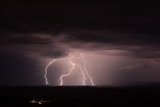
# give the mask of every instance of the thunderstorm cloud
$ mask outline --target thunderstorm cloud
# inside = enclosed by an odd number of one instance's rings
[[[151,7],[148,6],[143,3],[131,3],[97,2],[89,3],[90,2],[82,3],[68,2],[60,3],[56,2],[52,4],[46,3],[35,4],[28,6],[22,3],[21,5],[6,4],[0,7],[1,17],[0,24],[0,54],[2,69],[1,74],[6,82],[0,82],[3,85],[7,84],[22,85],[39,85],[43,84],[43,80],[39,77],[43,77],[43,72],[39,72],[44,69],[48,59],[61,58],[67,57],[75,50],[97,54],[97,57],[88,56],[89,60],[98,61],[95,64],[96,69],[98,69],[94,75],[97,75],[97,85],[116,84],[121,84],[125,83],[129,84],[135,81],[140,81],[144,82],[153,81],[160,81],[159,65],[160,63],[160,40],[159,31],[160,19],[158,9],[159,7],[155,5]],[[52,74],[54,75],[53,81],[55,79],[58,74],[57,72]],[[17,76],[21,78],[12,82],[12,80]],[[29,78],[23,79],[24,74],[30,77]],[[100,61],[100,59],[106,59],[106,61]],[[13,73],[13,77],[7,76]],[[20,64],[18,68],[12,66],[17,66]],[[97,65],[99,61],[101,65]],[[11,66],[11,69],[6,67]],[[105,58],[101,57],[105,55]],[[111,68],[105,68],[107,66]],[[22,70],[26,68],[28,70]],[[23,82],[17,82],[21,80]],[[102,77],[103,80],[99,79]]]

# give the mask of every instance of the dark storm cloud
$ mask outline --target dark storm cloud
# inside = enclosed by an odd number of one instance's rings
[[[19,3],[15,4],[9,3],[0,7],[1,18],[0,23],[0,36],[0,44],[17,45],[24,45],[23,49],[30,48],[29,50],[34,51],[42,55],[55,56],[53,55],[61,56],[65,49],[60,48],[60,45],[66,45],[70,47],[84,49],[88,50],[103,49],[117,49],[133,51],[131,52],[135,55],[139,54],[137,55],[144,57],[157,57],[159,52],[160,34],[159,30],[160,20],[159,7],[157,2],[139,2],[137,3],[133,2],[129,3],[117,2],[84,2],[86,3],[78,2],[65,2],[43,3],[40,2],[39,4],[35,3],[30,4],[24,3]],[[144,51],[145,55],[142,55]]]
[[[74,31],[62,32],[58,34],[47,34],[43,33],[31,34],[14,34],[7,36],[7,35],[3,38],[0,40],[1,46],[5,46],[14,47],[15,49],[19,48],[21,50],[27,51],[32,53],[35,54],[47,57],[61,57],[66,56],[69,52],[71,47],[72,48],[92,51],[97,50],[116,50],[129,51],[131,56],[136,56],[143,58],[154,58],[159,57],[160,49],[159,51],[160,41],[159,43],[160,38],[158,36],[144,35],[146,34],[140,35],[142,34],[118,33],[102,31],[91,31],[93,30],[84,31],[80,30],[82,31]]]
[[[38,73],[44,69],[45,65],[36,65],[36,59],[44,58],[48,58],[52,59],[67,56],[71,50],[69,49],[77,49],[91,51],[99,51],[99,54],[113,55],[118,56],[128,56],[133,60],[132,58],[137,58],[137,62],[142,59],[145,60],[140,64],[121,66],[124,73],[118,72],[121,74],[117,77],[122,77],[122,81],[127,77],[126,81],[132,77],[141,75],[142,79],[146,73],[148,78],[156,68],[158,70],[160,69],[154,64],[149,63],[149,60],[154,60],[152,63],[155,61],[159,64],[160,52],[160,35],[159,37],[160,32],[159,27],[160,29],[160,8],[158,2],[139,2],[131,2],[131,1],[123,3],[124,2],[84,2],[86,3],[78,2],[71,2],[67,1],[63,2],[46,3],[48,2],[24,3],[17,2],[15,3],[13,2],[9,2],[4,5],[0,3],[0,60],[1,68],[2,72],[0,72],[2,76],[0,84],[12,84],[12,79],[14,84],[26,84],[29,82],[33,82],[30,80],[36,80],[33,74]],[[139,71],[146,71],[141,74],[140,75]],[[19,82],[20,80],[24,80],[20,83]],[[152,78],[156,77],[155,74]],[[103,49],[106,52],[102,52]],[[126,68],[129,66],[130,69]],[[12,77],[8,76],[11,74]],[[33,77],[28,77],[32,75]],[[13,80],[16,78],[18,80]],[[41,69],[38,67],[42,67]],[[37,81],[35,81],[36,85]]]
[[[114,29],[122,31],[128,31],[146,33],[159,32],[158,26],[160,25],[159,17],[159,6],[157,2],[137,2],[139,3],[133,2],[128,3],[118,2],[83,2],[85,3],[79,2],[70,2],[65,2],[41,3],[31,3],[33,4],[21,3],[14,4],[8,3],[7,5],[3,5],[0,7],[1,17],[0,24],[1,22],[0,28],[2,31],[17,32],[55,32],[53,33],[59,32],[70,29],[110,29]]]
[[[51,39],[52,40],[49,35],[45,34],[26,34],[28,33],[24,34],[19,33],[15,34],[14,33],[12,34],[1,34],[2,37],[1,38],[0,43],[3,44],[8,44],[6,43],[11,44],[41,44],[43,45],[52,43]]]
[[[157,35],[153,35],[134,33],[125,33],[117,32],[117,33],[106,31],[91,31],[87,30],[89,31],[75,31],[63,33],[66,35],[64,37],[63,35],[61,41],[62,41],[66,44],[67,44],[73,48],[80,48],[86,50],[120,50],[129,51],[130,53],[130,55],[135,56],[146,58],[154,58],[159,57],[159,52],[160,52],[159,48],[160,44],[160,37]]]
[[[112,31],[113,32],[109,31],[104,31],[98,30],[100,31],[93,30],[90,30],[86,31],[76,31],[66,32],[67,37],[66,38],[69,42],[72,41],[78,41],[86,43],[89,42],[106,43],[110,44],[123,45],[127,45],[138,46],[142,45],[143,47],[143,45],[148,46],[159,45],[160,38],[159,35],[154,35],[156,34],[151,35],[147,34],[133,33],[135,32],[130,33],[126,32],[125,33],[114,31],[116,32]]]

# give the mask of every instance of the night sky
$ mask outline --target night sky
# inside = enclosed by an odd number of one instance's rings
[[[76,51],[84,53],[87,63],[93,67],[89,68],[90,74],[93,78],[95,85],[132,85],[137,83],[150,82],[160,82],[160,31],[160,7],[158,2],[122,2],[67,2],[39,2],[27,3],[13,2],[5,3],[0,5],[0,85],[45,85],[43,76],[46,65],[55,58],[62,59],[62,61],[57,62],[49,68],[48,78],[51,85],[59,85],[59,76],[68,71],[64,71],[67,67],[65,58]],[[66,84],[72,84],[78,76],[75,74],[69,79],[66,78]]]

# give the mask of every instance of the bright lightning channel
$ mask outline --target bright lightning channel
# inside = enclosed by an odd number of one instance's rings
[[[72,66],[68,74],[64,74],[61,76],[60,77],[60,85],[63,85],[63,77],[65,77],[71,75],[72,71],[75,67],[75,65],[72,61],[73,57],[71,57],[70,62]]]
[[[82,60],[84,65],[83,65],[85,72],[90,80],[91,84],[94,85],[93,80],[89,74],[87,68],[86,70],[86,66],[83,54],[81,54]]]
[[[46,66],[45,71],[44,77],[45,79],[45,84],[48,85],[48,80],[47,76],[48,72],[47,70],[50,66],[50,65],[56,61],[58,59],[55,59],[53,60]]]
[[[62,74],[60,77],[60,86],[64,85],[64,83],[63,78],[71,75],[73,71],[73,68],[74,70],[77,66],[81,72],[82,76],[82,84],[85,85],[86,85],[86,81],[84,80],[86,80],[86,76],[85,76],[86,74],[89,79],[92,86],[94,86],[93,80],[91,76],[90,76],[86,67],[85,58],[84,60],[84,55],[82,54],[81,53],[79,57],[72,56],[69,60],[69,62],[72,66],[67,74]],[[53,60],[46,66],[45,71],[44,77],[45,79],[45,84],[48,85],[49,84],[47,76],[48,72],[47,70],[51,65],[53,63],[59,59],[55,59]],[[82,67],[78,64],[77,64],[72,61],[74,59],[78,59],[79,61],[81,57],[83,65],[83,67]]]

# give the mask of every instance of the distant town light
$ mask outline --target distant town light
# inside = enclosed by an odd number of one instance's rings
[[[42,100],[38,100],[32,99],[34,100],[29,101],[30,103],[35,104],[41,104],[39,105],[49,103],[51,101],[44,100],[40,99]]]

